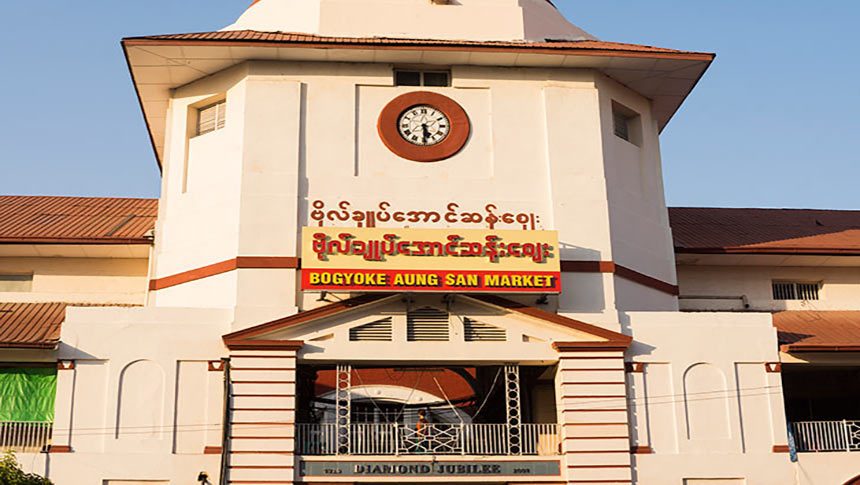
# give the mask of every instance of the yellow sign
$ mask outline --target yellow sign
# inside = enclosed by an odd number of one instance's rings
[[[444,229],[335,228],[304,227],[302,242],[302,289],[312,291],[402,291],[560,293],[560,267],[557,232],[551,231]]]

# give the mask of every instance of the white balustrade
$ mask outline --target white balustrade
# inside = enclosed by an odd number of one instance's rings
[[[350,444],[349,455],[393,456],[398,455],[473,455],[503,456],[508,454],[510,427],[505,424],[427,424],[419,429],[414,425],[388,423],[360,424],[352,423],[349,428]],[[337,424],[298,424],[296,440],[297,452],[303,455],[337,455]],[[518,427],[521,437],[521,454],[546,456],[559,454],[560,439],[557,424],[523,424]]]
[[[53,424],[52,422],[3,421],[0,421],[0,451],[11,450],[22,453],[33,453],[42,451],[50,442]]]
[[[791,431],[794,438],[795,446],[798,452],[856,452],[860,451],[860,421],[841,420],[843,421],[818,421],[796,422],[790,424]]]

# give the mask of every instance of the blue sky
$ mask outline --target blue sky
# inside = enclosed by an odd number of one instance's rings
[[[798,207],[860,209],[857,187],[860,176],[860,95],[857,24],[860,19],[860,1],[842,0],[807,2],[722,0],[709,2],[685,0],[554,0],[571,21],[603,39],[717,53],[718,59],[662,135],[662,147],[668,203],[675,206]],[[113,195],[154,197],[159,193],[159,176],[118,41],[124,36],[214,30],[232,22],[250,2],[246,0],[184,0],[90,1],[50,0],[46,2],[1,2],[0,14],[5,26],[0,32],[0,57],[5,75],[0,76],[0,144],[0,194]]]

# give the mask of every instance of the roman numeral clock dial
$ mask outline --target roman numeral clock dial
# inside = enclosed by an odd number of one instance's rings
[[[410,108],[401,115],[399,123],[399,130],[402,137],[410,143],[420,146],[430,146],[435,145],[441,142],[446,138],[450,131],[450,121],[446,115],[434,107],[427,105],[421,105]]]
[[[421,162],[434,162],[448,159],[460,152],[464,147],[471,134],[470,120],[464,109],[454,100],[438,93],[428,92],[413,92],[401,95],[389,102],[381,112],[378,123],[378,129],[381,140],[394,154],[404,159]]]

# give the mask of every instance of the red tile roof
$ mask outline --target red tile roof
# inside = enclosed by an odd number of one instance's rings
[[[65,318],[66,308],[71,307],[118,307],[129,308],[137,305],[109,304],[88,304],[47,302],[45,303],[0,303],[0,348],[45,349],[55,349],[60,340],[61,326]]]
[[[376,37],[364,38],[322,36],[300,33],[278,32],[263,32],[247,30],[157,35],[126,38],[123,42],[128,45],[179,41],[184,42],[203,42],[210,43],[225,42],[257,44],[261,43],[280,44],[307,44],[317,47],[382,47],[415,47],[423,49],[437,47],[441,49],[462,50],[507,49],[514,50],[523,49],[539,53],[552,53],[563,54],[570,50],[585,53],[592,51],[602,54],[652,54],[672,57],[693,58],[710,61],[714,58],[714,54],[678,50],[633,44],[599,41],[595,40],[531,42],[412,39]]]
[[[822,351],[844,351],[849,352],[860,351],[860,311],[784,311],[773,314],[774,325],[778,331],[780,347],[785,352]]]
[[[61,325],[65,317],[65,311],[67,304],[61,303],[0,303],[0,348],[20,348],[53,349],[59,343]]]
[[[669,215],[677,253],[787,254],[860,255],[860,211],[788,209],[669,208]]]
[[[152,241],[146,236],[153,229],[157,213],[158,200],[152,199],[34,196],[0,196],[0,243],[22,243],[108,244],[148,244]]]

